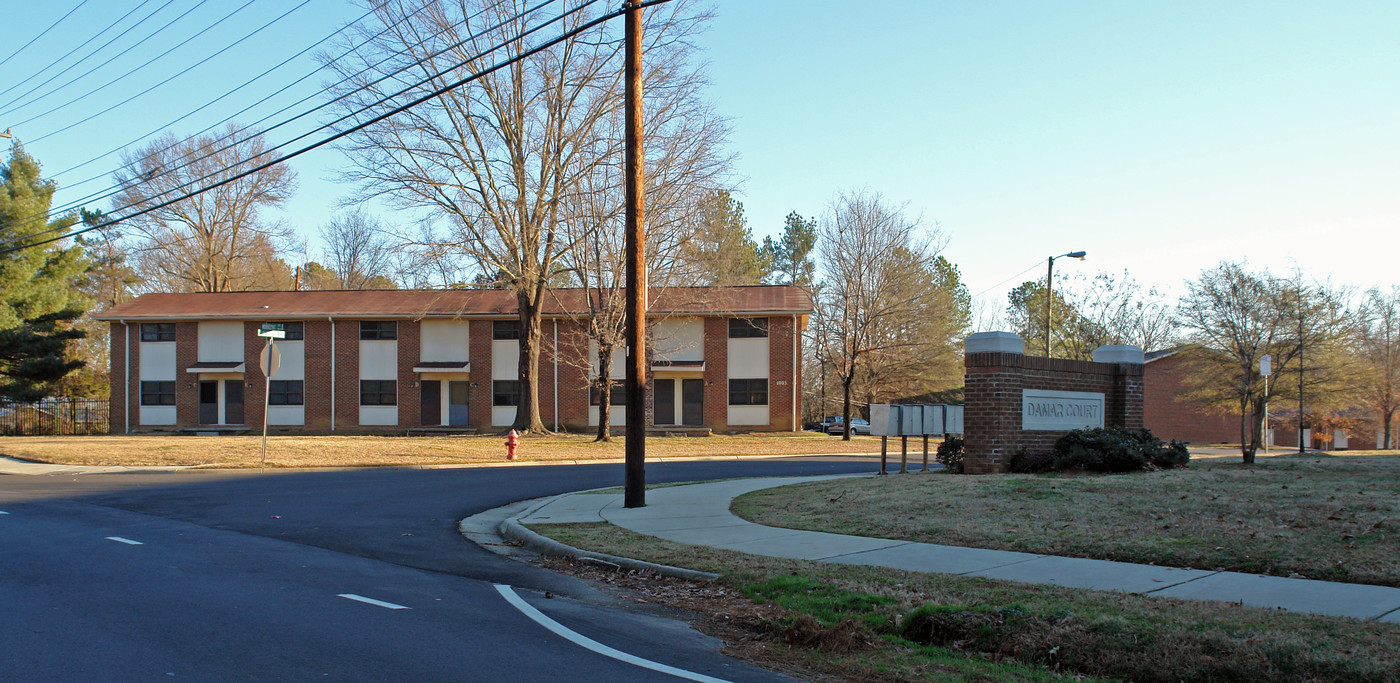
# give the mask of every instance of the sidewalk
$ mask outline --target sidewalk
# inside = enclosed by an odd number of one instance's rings
[[[182,466],[103,466],[81,465],[61,465],[30,462],[0,455],[0,475],[26,475],[31,476],[120,473],[172,472],[185,470],[191,468]]]
[[[756,490],[834,477],[796,477],[723,481],[648,490],[646,508],[622,508],[622,493],[581,493],[560,495],[523,511],[514,519],[522,524],[607,522],[633,531],[681,543],[701,545],[767,556],[970,576],[1185,599],[1224,601],[1263,608],[1400,623],[1400,588],[1189,569],[910,542],[768,527],[742,520],[728,512],[732,498]]]

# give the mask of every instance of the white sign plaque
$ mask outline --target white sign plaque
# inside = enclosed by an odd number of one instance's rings
[[[1022,389],[1022,430],[1065,430],[1104,427],[1104,393],[1078,392]]]

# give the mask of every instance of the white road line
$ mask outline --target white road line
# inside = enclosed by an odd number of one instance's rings
[[[386,608],[395,610],[404,609],[412,609],[408,607],[392,603],[377,600],[354,594],[338,594],[339,597],[361,602]]]
[[[105,537],[105,539],[131,545],[142,545],[142,542],[132,540],[121,537],[111,536],[113,537]]]
[[[0,511],[0,515],[8,515],[9,513],[5,511]]]
[[[729,683],[728,681],[681,669],[638,657],[615,649],[586,637],[565,627],[526,602],[510,586],[502,584],[493,584],[505,600],[524,614],[550,631],[584,648],[605,656],[640,667],[660,672],[683,679],[705,683]]]

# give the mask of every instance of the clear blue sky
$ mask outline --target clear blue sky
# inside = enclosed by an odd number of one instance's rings
[[[1180,281],[1223,259],[1241,259],[1282,272],[1296,265],[1312,276],[1360,286],[1393,283],[1400,218],[1400,2],[766,2],[719,0],[711,30],[701,38],[711,64],[711,95],[732,123],[741,198],[755,236],[774,234],[789,211],[820,216],[837,191],[863,188],[880,192],[947,236],[946,255],[959,265],[971,290],[1003,306],[1006,289],[1042,273],[1046,256],[1084,248],[1090,260],[1063,262],[1056,268],[1129,272],[1141,282],[1180,291]],[[0,130],[10,125],[51,174],[106,151],[195,108],[323,36],[360,12],[342,0],[314,0],[282,22],[161,90],[49,139],[35,139],[142,90],[296,5],[292,0],[257,0],[225,26],[77,106],[19,124],[70,97],[55,97],[12,112],[0,104]],[[0,68],[1,103],[12,97],[11,87],[138,4],[137,0],[92,0],[50,34]],[[284,217],[310,235],[344,192],[326,179],[341,161],[331,152],[296,161],[303,187]],[[230,0],[200,6],[158,40],[110,63],[60,93],[71,97],[96,87],[243,3]],[[9,7],[2,58],[77,4],[77,0]],[[173,127],[186,135],[238,110],[236,95]],[[58,178],[65,186],[115,167],[115,156]],[[270,76],[266,83],[285,83],[304,72],[310,62],[299,60]],[[194,6],[198,0],[176,0],[162,17]],[[244,124],[276,108],[263,106],[238,119]],[[261,83],[245,92],[263,96],[270,88]],[[281,105],[311,92],[303,87]]]

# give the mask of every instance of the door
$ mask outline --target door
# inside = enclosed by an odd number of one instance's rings
[[[704,383],[703,379],[683,379],[682,384],[682,425],[698,426],[703,425],[703,413]]]
[[[222,424],[244,424],[244,385],[241,379],[224,380],[224,408],[225,418]]]
[[[468,396],[469,381],[450,381],[448,384],[449,402],[448,406],[449,410],[448,416],[450,426],[465,426],[469,424]]]
[[[653,424],[658,425],[675,425],[675,380],[656,378],[654,382],[654,411]]]
[[[441,407],[440,402],[441,382],[436,380],[421,381],[420,388],[420,395],[421,415],[420,424],[424,426],[437,426],[441,424]]]
[[[218,424],[218,381],[200,381],[199,386],[199,424]]]

